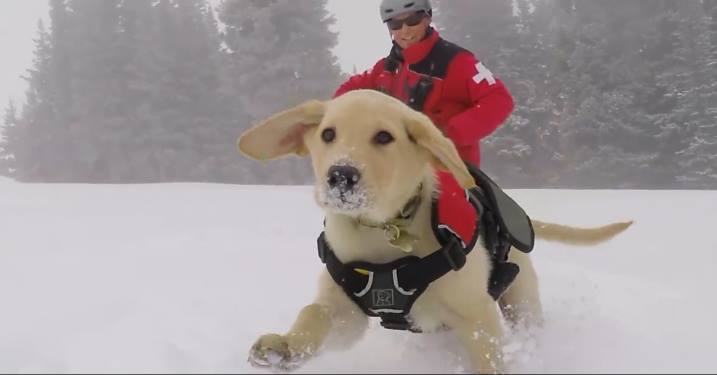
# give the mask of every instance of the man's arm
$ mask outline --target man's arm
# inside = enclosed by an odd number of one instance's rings
[[[449,68],[447,77],[454,77],[460,81],[459,87],[465,87],[465,94],[472,103],[471,107],[465,111],[451,118],[444,129],[444,133],[458,145],[464,145],[475,144],[481,139],[493,133],[512,113],[514,106],[513,98],[501,80],[498,79],[470,53],[463,53],[455,57]]]
[[[337,97],[349,91],[361,89],[374,89],[375,85],[376,77],[382,72],[384,63],[384,58],[375,64],[373,68],[364,72],[351,77],[336,90],[333,97]]]

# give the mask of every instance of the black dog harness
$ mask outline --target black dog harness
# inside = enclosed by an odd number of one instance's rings
[[[473,248],[480,235],[484,235],[484,241],[493,263],[488,293],[496,300],[505,292],[520,271],[516,264],[507,262],[509,249],[511,245],[526,253],[533,249],[534,235],[530,220],[523,210],[479,169],[469,165],[469,169],[479,186],[466,191],[467,199],[476,211],[478,219],[470,243],[466,243],[448,227],[440,224],[435,220],[437,200],[433,201],[433,231],[441,247],[426,257],[407,256],[386,264],[378,264],[363,262],[342,263],[331,248],[322,232],[317,241],[319,256],[333,279],[345,292],[368,316],[381,318],[381,324],[384,328],[421,332],[410,320],[409,313],[414,303],[431,283],[451,271],[458,271],[466,264],[466,256]]]
[[[441,242],[442,247],[428,256],[423,258],[408,256],[386,264],[376,264],[364,262],[354,262],[343,264],[337,257],[325,239],[325,233],[322,232],[318,239],[319,255],[335,282],[342,287],[347,295],[369,316],[382,318],[381,325],[390,329],[415,330],[406,318],[416,300],[426,289],[428,285],[450,271],[461,269],[466,261],[466,255],[469,251],[458,237],[448,230],[444,230],[444,236]]]

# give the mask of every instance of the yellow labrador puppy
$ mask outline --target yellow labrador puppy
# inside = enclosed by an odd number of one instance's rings
[[[385,223],[394,217],[418,193],[421,202],[430,202],[435,192],[435,169],[449,170],[463,188],[472,188],[476,183],[451,143],[425,115],[411,109],[399,100],[373,90],[358,90],[328,101],[310,101],[275,115],[244,133],[238,141],[239,150],[251,158],[267,160],[293,154],[301,156],[310,155],[316,180],[315,200],[325,213],[325,239],[342,263],[359,261],[383,264],[407,256],[405,251],[391,243],[384,230],[378,226],[361,223]],[[510,252],[510,261],[519,265],[521,272],[497,304],[487,292],[492,262],[479,240],[462,269],[445,275],[429,285],[410,310],[411,321],[424,332],[446,327],[452,329],[469,353],[474,372],[487,373],[503,372],[500,305],[505,316],[512,321],[525,320],[539,322],[542,314],[536,273],[527,254],[514,250]],[[250,363],[285,371],[295,368],[327,346],[346,347],[360,338],[368,323],[368,317],[325,270],[320,278],[320,286],[315,301],[302,309],[290,330],[283,335],[271,334],[261,336],[250,350]],[[631,223],[619,223],[595,229],[581,229],[533,221],[536,237],[576,244],[593,244],[605,241],[625,229]],[[417,206],[413,219],[403,229],[415,237],[410,255],[424,257],[441,247],[431,228],[430,203]]]

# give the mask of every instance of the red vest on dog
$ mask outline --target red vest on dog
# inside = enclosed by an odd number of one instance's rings
[[[444,227],[458,236],[463,242],[465,247],[472,243],[476,234],[478,215],[475,208],[469,203],[466,191],[460,187],[454,177],[449,172],[441,171],[436,171],[439,194],[439,198],[434,203],[432,219],[434,228]]]

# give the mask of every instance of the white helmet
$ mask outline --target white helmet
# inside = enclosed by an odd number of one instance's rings
[[[382,22],[386,22],[397,14],[414,11],[424,11],[431,16],[432,10],[431,5],[429,0],[382,0],[380,6],[380,13]]]

